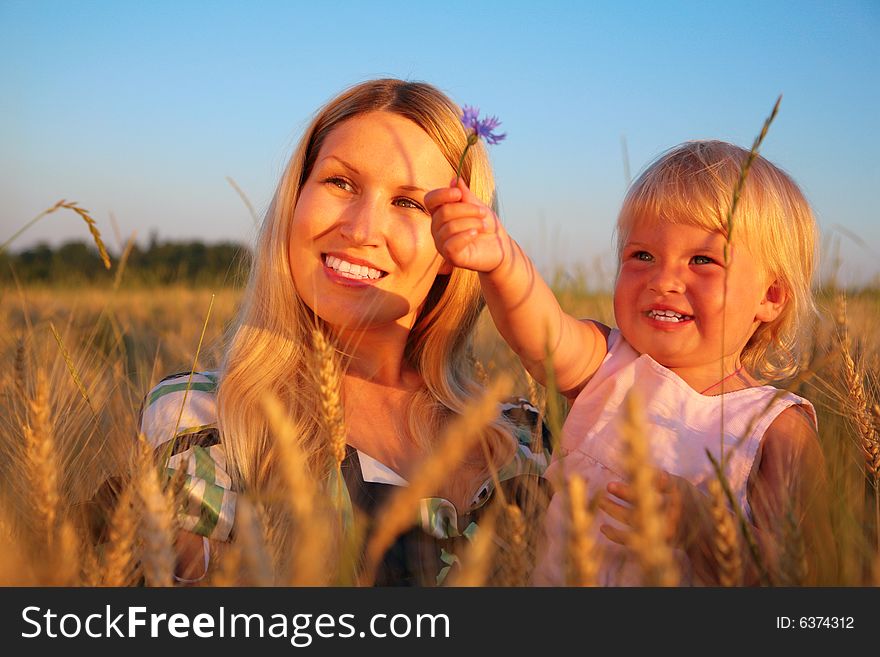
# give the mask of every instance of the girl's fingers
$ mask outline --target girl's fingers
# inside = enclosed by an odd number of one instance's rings
[[[632,487],[630,485],[620,481],[619,481],[609,483],[606,487],[608,493],[628,503],[633,503],[635,499]]]
[[[478,230],[469,230],[471,231],[461,232],[454,235],[442,243],[441,255],[452,261],[456,266],[466,266],[467,262],[463,262],[463,256],[466,256],[468,251],[478,236]]]
[[[607,524],[602,524],[600,527],[600,532],[613,542],[627,547],[631,541],[631,532],[619,529]]]
[[[632,526],[632,508],[628,506],[624,506],[615,502],[608,498],[603,498],[597,506],[611,517],[627,525]]]
[[[475,230],[479,232],[483,232],[483,223],[481,219],[477,218],[468,217],[466,218],[454,220],[444,224],[435,231],[435,242],[441,244],[445,242],[458,233],[464,233]]]
[[[484,206],[469,203],[459,202],[444,205],[432,213],[432,224],[438,227],[443,224],[453,220],[469,217],[481,219],[485,218],[488,213],[488,209]]]
[[[424,200],[426,208],[432,213],[438,208],[443,205],[451,203],[457,203],[463,199],[463,192],[458,187],[447,187],[433,190],[427,193]]]
[[[457,187],[455,187],[456,182],[454,178],[452,182],[453,188],[457,189],[461,192],[463,201],[473,203],[480,203],[479,199],[476,196],[468,187],[465,183],[463,179],[459,178],[457,182]]]

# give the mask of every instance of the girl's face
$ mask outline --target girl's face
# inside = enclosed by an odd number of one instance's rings
[[[371,112],[344,121],[326,137],[310,174],[303,186],[292,218],[289,254],[294,285],[304,301],[316,314],[338,330],[370,328],[392,324],[410,329],[438,273],[451,271],[436,250],[430,231],[431,218],[423,202],[427,191],[447,185],[455,173],[433,140],[414,122],[390,112]]]
[[[645,353],[661,364],[671,369],[716,365],[724,354],[725,363],[736,360],[760,323],[775,319],[785,301],[744,244],[733,243],[728,268],[726,306],[724,299],[724,235],[694,226],[669,224],[656,221],[636,221],[621,252],[621,264],[614,297],[615,316],[621,333],[639,353]],[[724,339],[722,345],[722,322],[724,322]]]

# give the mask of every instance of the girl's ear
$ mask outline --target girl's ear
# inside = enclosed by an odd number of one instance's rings
[[[443,275],[451,275],[454,267],[453,267],[452,263],[445,259],[443,259],[438,274]]]
[[[759,322],[773,322],[781,313],[789,299],[789,294],[787,288],[777,279],[770,285],[758,307],[755,318]]]

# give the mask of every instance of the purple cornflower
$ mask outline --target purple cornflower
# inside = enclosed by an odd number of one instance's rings
[[[497,134],[493,132],[502,122],[495,116],[487,117],[481,120],[479,117],[479,108],[468,106],[464,106],[461,120],[464,126],[473,132],[469,136],[469,144],[472,137],[481,138],[485,139],[488,144],[494,145],[500,142],[506,137],[506,133]]]
[[[502,124],[497,117],[493,116],[480,119],[479,114],[479,108],[466,105],[462,108],[461,122],[469,132],[467,142],[460,158],[456,172],[456,185],[459,178],[461,169],[468,149],[476,143],[481,137],[490,145],[496,145],[506,137],[506,133],[498,133],[492,132]]]

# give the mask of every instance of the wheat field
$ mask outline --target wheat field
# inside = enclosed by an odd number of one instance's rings
[[[241,289],[143,288],[6,288],[0,291],[0,504],[0,585],[166,586],[174,584],[176,518],[180,481],[165,480],[137,434],[138,414],[143,396],[162,376],[194,367],[202,370],[217,367],[222,352],[224,332],[234,317]],[[809,363],[790,389],[815,403],[828,476],[836,556],[834,568],[818,584],[846,586],[880,585],[880,496],[877,491],[880,462],[878,442],[880,369],[878,342],[880,295],[874,290],[847,295],[826,288],[816,294],[821,313],[810,333]],[[341,520],[307,475],[306,456],[297,450],[296,441],[284,439],[285,413],[267,402],[266,411],[283,450],[284,475],[274,500],[286,508],[294,522],[319,528],[303,537],[278,536],[263,509],[265,500],[242,498],[236,517],[236,540],[221,551],[201,585],[330,584],[369,583],[369,578],[351,567],[359,554],[375,559],[404,526],[414,500],[400,499],[380,517],[376,543],[362,546],[358,520],[343,532]],[[540,512],[506,500],[490,516],[451,585],[525,585],[523,561],[528,559]],[[532,399],[546,414],[546,420],[556,432],[566,410],[557,397],[529,380],[484,313],[475,342],[475,355],[490,392],[463,419],[476,427],[490,419],[496,399],[510,393]],[[592,505],[581,504],[583,481],[570,483],[568,582],[574,586],[594,583],[595,563],[586,528],[595,520]],[[740,584],[743,532],[726,511],[722,489],[712,487],[719,584]],[[809,555],[795,524],[779,528],[779,563],[765,564],[772,577],[765,584],[802,585],[807,557],[821,561],[824,555]],[[613,324],[610,295],[588,292],[583,278],[560,276],[554,289],[567,312]],[[663,559],[663,538],[651,533],[651,500],[645,499],[645,549],[640,552],[647,584],[675,584]],[[126,482],[110,513],[109,532],[96,539],[89,502],[101,484],[113,475]],[[428,463],[413,489],[427,492],[446,463]],[[493,533],[512,549],[493,555]],[[277,544],[292,540],[284,563],[279,564]]]

